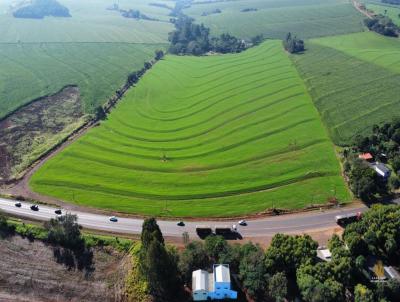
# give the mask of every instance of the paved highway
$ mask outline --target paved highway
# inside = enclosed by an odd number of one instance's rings
[[[348,208],[341,208],[325,211],[316,211],[304,213],[261,218],[252,220],[247,220],[248,226],[238,226],[238,232],[244,237],[257,237],[270,236],[277,233],[301,233],[330,228],[335,226],[335,216],[339,214],[346,214],[366,211],[367,207],[363,206]],[[127,234],[140,234],[143,220],[135,218],[118,218],[118,222],[110,222],[108,216],[83,212],[71,211],[70,213],[77,215],[79,224],[86,228],[114,233]],[[7,213],[21,217],[44,221],[57,217],[54,212],[56,208],[48,206],[39,205],[39,211],[33,211],[29,208],[33,203],[21,202],[23,206],[19,208],[15,206],[16,201],[8,199],[0,198],[0,210]],[[183,232],[188,232],[191,236],[195,236],[195,231],[196,225],[207,225],[213,227],[217,225],[237,225],[237,221],[203,221],[199,222],[191,221],[185,221],[185,226],[181,227],[177,226],[177,221],[171,221],[157,220],[164,235],[164,236],[177,237],[181,237]]]

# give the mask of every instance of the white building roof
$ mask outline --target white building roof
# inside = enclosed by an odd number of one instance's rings
[[[389,266],[384,266],[384,270],[388,276],[389,277],[392,279],[396,279],[396,280],[400,281],[400,275],[394,268],[390,266],[388,267]]]
[[[230,273],[229,266],[227,265],[216,265],[214,269],[215,278],[216,282],[230,282]]]
[[[208,277],[209,275],[207,271],[201,270],[197,270],[192,272],[192,290],[195,291],[204,291],[202,290],[208,291],[208,284],[209,286]]]

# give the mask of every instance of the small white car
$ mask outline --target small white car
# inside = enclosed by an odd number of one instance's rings
[[[246,226],[247,224],[248,223],[244,220],[241,220],[237,223],[242,226]]]
[[[118,218],[114,216],[112,216],[108,219],[112,222],[117,222],[118,220]]]
[[[232,230],[236,232],[237,230],[237,226],[236,225],[232,225]]]

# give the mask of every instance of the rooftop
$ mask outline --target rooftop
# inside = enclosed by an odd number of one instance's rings
[[[207,271],[201,270],[197,270],[192,272],[192,290],[195,291],[202,290],[206,290],[207,292],[209,286],[208,277],[209,275]]]
[[[214,270],[215,278],[216,282],[230,282],[230,274],[229,265],[222,264],[220,265],[216,265],[214,266]]]
[[[373,159],[373,155],[372,157],[371,153],[362,153],[361,155],[360,153],[358,157],[365,160],[369,160]]]

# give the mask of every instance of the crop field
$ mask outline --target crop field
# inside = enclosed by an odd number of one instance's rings
[[[260,212],[274,207],[292,209],[305,207],[311,204],[326,203],[328,199],[335,196],[342,201],[349,201],[349,194],[344,184],[332,144],[323,128],[318,114],[295,68],[282,48],[281,41],[270,41],[240,54],[219,56],[197,57],[168,56],[148,72],[135,88],[131,89],[105,121],[42,166],[32,177],[30,185],[34,191],[83,205],[133,213],[166,216],[229,216]]]
[[[348,1],[336,0],[286,0],[282,1],[266,0],[240,0],[236,1],[231,1],[202,4],[194,4],[183,12],[195,18],[197,23],[203,23],[211,28],[212,34],[219,34],[227,32],[242,38],[250,38],[262,33],[267,38],[281,39],[289,32],[293,32],[303,38],[308,38],[349,33],[354,32],[359,32],[363,30],[362,21],[363,17],[353,7]],[[202,16],[203,13],[209,13],[216,9],[220,9],[221,13]],[[242,12],[243,9],[250,9],[258,9],[254,11]]]
[[[307,50],[304,55],[292,56],[302,75],[305,80],[311,95],[335,143],[341,145],[349,144],[356,134],[366,134],[370,132],[374,124],[379,124],[389,120],[393,117],[398,115],[400,108],[400,61],[399,40],[382,37],[370,32],[317,39],[312,40],[307,43]]]
[[[95,107],[104,102],[124,83],[129,73],[141,68],[144,62],[154,57],[154,50],[162,48],[166,45],[142,44],[112,43],[22,43],[20,44],[0,44],[0,119],[12,111],[34,99],[45,95],[55,93],[67,85],[77,85],[80,89],[85,112],[92,112]]]
[[[380,35],[373,32],[365,32],[363,33],[359,33],[347,35],[323,38],[313,40],[313,42],[329,47],[334,48],[347,54],[382,67],[389,69],[394,72],[400,73],[400,40],[395,38],[391,38]]]

